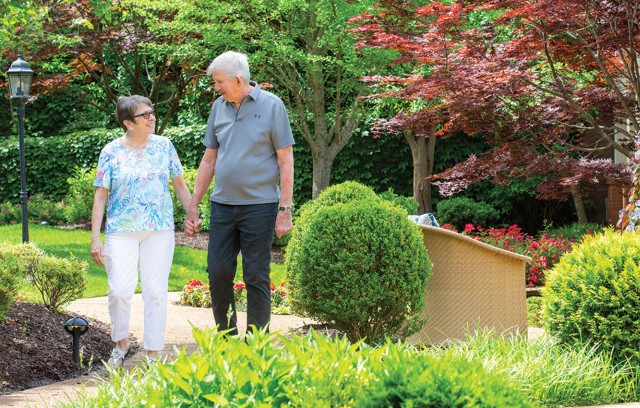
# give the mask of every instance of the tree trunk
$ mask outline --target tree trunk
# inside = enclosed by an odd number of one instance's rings
[[[432,212],[432,205],[431,182],[425,178],[433,174],[433,169],[436,140],[435,136],[428,137],[416,136],[410,131],[405,131],[404,135],[410,147],[413,161],[413,195],[419,206],[418,212],[421,214]]]
[[[312,198],[315,199],[323,190],[329,186],[330,182],[330,177],[334,160],[335,157],[332,156],[325,151],[318,152],[312,151],[313,164],[312,181]]]
[[[586,213],[582,196],[579,191],[579,187],[574,185],[575,186],[571,186],[571,192],[574,202],[579,224],[585,224],[588,222]]]

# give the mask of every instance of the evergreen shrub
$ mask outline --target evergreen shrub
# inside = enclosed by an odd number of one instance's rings
[[[300,209],[298,217],[295,218],[295,226],[292,232],[286,248],[285,268],[289,292],[290,299],[295,299],[297,290],[299,287],[299,277],[295,270],[301,270],[303,266],[298,264],[298,255],[300,248],[300,244],[306,235],[310,219],[318,210],[324,207],[340,203],[345,203],[356,200],[378,199],[374,190],[363,184],[351,181],[341,183],[331,186],[326,189],[319,194],[316,199],[306,202]],[[295,310],[295,300],[292,310],[298,313],[302,313],[302,310]]]
[[[500,215],[498,211],[490,204],[483,202],[478,202],[466,197],[457,197],[453,198],[441,200],[437,203],[436,218],[441,226],[447,223],[452,225],[459,230],[463,230],[466,224],[483,225],[494,225],[499,221]]]
[[[545,329],[565,343],[570,344],[589,342],[600,344],[602,349],[611,353],[619,362],[628,359],[636,364],[640,363],[640,281],[640,234],[632,233],[621,233],[608,228],[604,233],[593,236],[585,235],[582,242],[561,258],[552,270],[547,272],[546,286],[543,290],[543,303],[542,312]]]
[[[300,244],[297,264],[293,272],[297,277],[298,286],[295,300],[297,309],[302,310],[304,314],[336,328],[345,333],[352,342],[365,338],[372,344],[378,343],[387,336],[405,337],[419,329],[422,323],[420,316],[424,303],[424,295],[431,268],[420,230],[407,217],[405,210],[391,203],[377,199],[369,199],[334,205],[321,208],[311,217],[306,234]]]

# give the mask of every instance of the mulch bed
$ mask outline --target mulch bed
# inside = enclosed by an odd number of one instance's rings
[[[90,329],[80,338],[81,354],[80,352],[81,364],[74,363],[72,352],[72,336],[64,330],[63,323],[73,316],[68,314],[59,314],[51,312],[39,304],[15,301],[0,330],[0,395],[44,385],[71,378],[78,377],[103,368],[101,361],[108,360],[113,346],[110,337],[109,327],[102,322],[86,318]]]

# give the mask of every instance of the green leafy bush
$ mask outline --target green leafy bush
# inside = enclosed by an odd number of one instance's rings
[[[40,223],[45,222],[52,225],[57,225],[66,222],[65,211],[65,205],[61,202],[55,202],[46,198],[41,193],[28,198],[27,204],[28,218],[29,223]],[[0,204],[0,225],[21,223],[22,219],[22,208],[21,204],[13,204],[9,202]]]
[[[73,223],[82,223],[91,221],[93,203],[96,188],[93,185],[96,174],[97,164],[87,169],[79,167],[75,168],[73,174],[67,181],[69,187],[67,195],[64,200],[65,204],[65,216],[68,222]]]
[[[41,193],[33,196],[29,197],[27,205],[28,206],[29,220],[30,224],[34,222],[39,223],[45,222],[51,225],[56,225],[64,223],[66,221],[65,212],[65,205],[61,202],[56,202],[46,198]]]
[[[48,309],[55,312],[60,312],[60,307],[80,297],[85,289],[87,280],[86,276],[87,264],[86,262],[79,261],[73,257],[70,259],[64,259],[51,256],[36,257],[34,262],[30,264],[27,269],[27,273],[31,278],[33,284],[40,294],[44,305]]]
[[[398,205],[406,210],[408,214],[417,214],[419,205],[417,201],[412,197],[406,197],[397,195],[392,188],[391,188],[386,191],[379,193],[378,196],[382,199],[392,202]]]
[[[541,313],[542,297],[540,296],[534,296],[526,298],[527,316],[528,327],[542,327]]]
[[[39,257],[45,256],[44,252],[32,243],[11,244],[4,242],[0,242],[0,322],[4,319],[9,311],[18,291],[19,285],[30,265]]]
[[[19,262],[11,253],[3,251],[0,247],[0,323],[3,321],[10,310],[18,290],[18,287],[21,276]]]
[[[452,352],[447,352],[438,357],[427,355],[418,358],[405,350],[393,348],[379,364],[373,365],[373,375],[375,379],[359,393],[352,406],[362,408],[393,407],[534,407],[519,389],[498,373],[489,373],[480,362],[454,356]]]
[[[424,293],[431,269],[421,232],[407,217],[406,211],[386,201],[369,199],[320,208],[311,218],[306,235],[300,243],[299,258],[293,271],[299,285],[293,302],[296,308],[305,314],[341,330],[353,341],[365,338],[372,343],[378,343],[386,336],[398,335],[402,337],[412,333],[421,326],[420,316],[424,303]]]
[[[10,202],[3,202],[0,206],[0,225],[12,224],[21,223],[21,206],[18,204],[14,204]]]
[[[547,274],[546,286],[543,290],[543,320],[547,331],[556,336],[564,343],[571,344],[590,342],[601,344],[602,349],[609,351],[620,361],[627,359],[640,363],[640,269],[640,235],[633,233],[620,233],[608,228],[604,233],[593,236],[586,235],[582,242],[561,258],[560,262]]]
[[[596,223],[581,223],[575,222],[561,227],[551,228],[545,230],[547,236],[554,238],[565,238],[571,241],[580,241],[584,235],[591,235],[600,233],[604,230],[604,226]]]
[[[527,407],[531,406],[517,388],[502,376],[489,373],[479,364],[448,354],[435,358],[404,344],[387,343],[376,349],[363,344],[353,344],[345,339],[332,339],[313,333],[289,338],[272,333],[257,332],[249,335],[246,340],[210,330],[193,329],[193,334],[199,346],[194,353],[188,354],[183,349],[171,363],[159,363],[151,367],[144,377],[137,370],[112,372],[110,383],[101,384],[96,392],[81,395],[66,405],[76,407],[115,406],[179,406],[282,407],[286,406],[306,408],[353,407],[373,406],[367,397],[373,395],[380,403],[376,407],[411,406],[432,406],[441,408],[466,407]],[[421,405],[419,401],[434,401],[431,405]]]
[[[300,245],[306,235],[310,219],[320,209],[324,207],[340,203],[345,203],[357,200],[377,200],[378,198],[375,192],[370,188],[360,183],[350,181],[331,186],[326,189],[314,200],[306,202],[300,209],[299,215],[295,220],[295,226],[292,232],[286,249],[285,268],[289,292],[292,299],[295,298],[297,290],[300,286],[299,281],[299,277],[295,270],[301,270],[304,265],[298,265],[298,254],[300,250]],[[295,304],[293,311],[300,313],[303,311],[295,310]]]
[[[487,203],[483,202],[478,202],[466,197],[456,197],[439,201],[437,205],[436,217],[441,226],[447,223],[452,225],[456,228],[462,230],[466,224],[483,225],[494,225],[499,219],[500,214],[494,207]]]

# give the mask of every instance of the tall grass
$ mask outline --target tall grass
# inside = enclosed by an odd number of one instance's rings
[[[581,406],[637,401],[640,396],[639,391],[640,367],[629,364],[617,365],[610,356],[600,351],[596,346],[588,345],[578,348],[574,348],[559,344],[552,336],[545,335],[534,339],[527,339],[520,336],[496,336],[491,330],[479,330],[474,336],[470,336],[464,341],[458,341],[450,343],[455,353],[471,360],[480,360],[490,371],[498,371],[514,382],[519,384],[524,392],[533,400],[546,407]],[[441,353],[443,349],[436,349],[431,352]]]
[[[29,225],[29,241],[34,243],[49,254],[63,258],[74,256],[78,259],[87,262],[87,287],[83,295],[85,298],[105,296],[108,290],[106,272],[104,268],[99,266],[92,260],[90,252],[91,242],[91,232],[84,230],[72,230],[62,229],[50,226]],[[180,291],[188,280],[197,279],[208,283],[208,276],[206,271],[207,255],[206,251],[184,247],[176,246],[169,281],[169,291]],[[0,226],[0,241],[5,241],[13,243],[20,243],[22,238],[20,224],[10,225]],[[272,264],[272,281],[277,284],[284,280],[284,269],[282,265]],[[20,292],[30,301],[39,301],[39,294],[30,286],[26,284]],[[237,279],[241,279],[241,259],[239,259]]]

